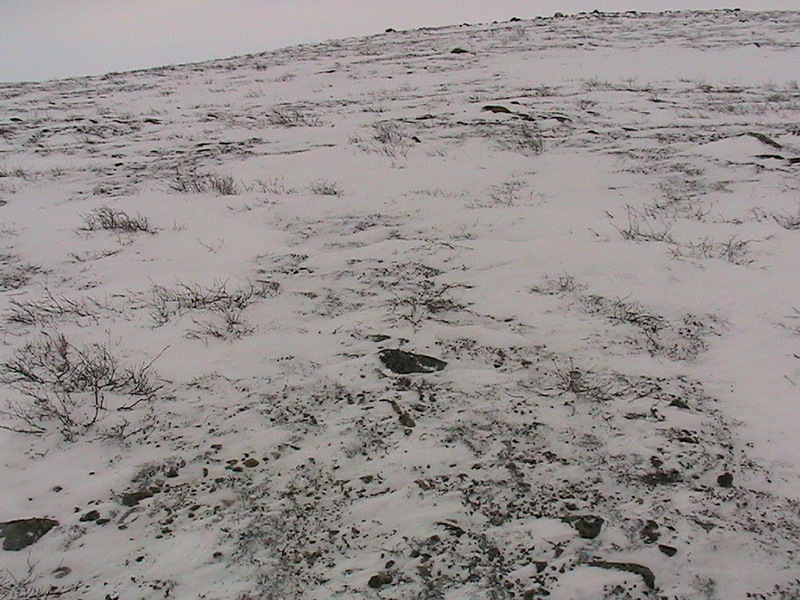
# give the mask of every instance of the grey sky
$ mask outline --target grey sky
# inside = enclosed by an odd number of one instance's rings
[[[598,9],[604,11],[694,9],[737,7],[746,10],[799,9],[800,0],[516,0],[118,0],[0,0],[0,81],[34,80],[95,74],[218,58],[273,49],[295,44],[382,32],[387,28],[402,29],[469,22],[473,23],[551,15],[557,11],[569,13]]]

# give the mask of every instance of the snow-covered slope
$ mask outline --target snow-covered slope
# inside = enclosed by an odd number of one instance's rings
[[[3,412],[0,471],[0,534],[7,549],[0,551],[0,598],[64,597],[93,599],[490,598],[796,598],[800,591],[800,336],[800,13],[716,12],[595,14],[383,34],[213,62],[65,81],[0,86],[0,205]]]

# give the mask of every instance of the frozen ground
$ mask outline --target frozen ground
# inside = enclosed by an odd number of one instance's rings
[[[599,14],[383,34],[233,59],[86,79],[0,86],[0,185],[3,418],[0,434],[0,531],[6,546],[35,517],[41,539],[19,550],[0,550],[0,598],[110,599],[549,598],[790,599],[800,597],[800,259],[800,14],[721,11],[642,15]],[[432,357],[415,373],[397,373],[397,349]]]

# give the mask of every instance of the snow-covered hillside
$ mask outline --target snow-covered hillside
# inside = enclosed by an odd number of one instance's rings
[[[800,591],[800,13],[715,12],[594,14],[383,34],[206,63],[61,81],[0,86],[0,317],[1,326],[0,598],[107,599],[447,599],[791,599]]]

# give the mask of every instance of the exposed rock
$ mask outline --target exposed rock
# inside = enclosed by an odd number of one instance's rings
[[[571,517],[566,520],[572,524],[582,538],[589,539],[595,539],[600,533],[605,520],[601,517],[594,515],[584,515],[586,516]]]
[[[462,54],[469,53],[469,51],[462,48],[456,47],[458,48],[454,48],[451,52],[453,54]]]
[[[381,572],[371,577],[368,582],[368,587],[377,589],[387,585],[391,584],[394,580],[392,575],[384,572]]]
[[[589,565],[587,566],[630,572],[641,576],[648,588],[655,589],[655,577],[653,573],[648,567],[634,563],[607,562],[605,561],[595,561],[587,563]]]
[[[100,513],[96,510],[91,510],[80,517],[79,522],[88,522],[95,521],[100,518]]]
[[[733,487],[733,476],[730,472],[725,472],[717,477],[717,483],[722,487]]]
[[[442,370],[447,364],[446,362],[432,357],[403,351],[396,349],[387,349],[381,351],[379,354],[380,359],[386,367],[396,374],[425,373],[430,373]]]
[[[251,457],[243,461],[244,466],[247,467],[252,468],[258,465],[259,463],[260,462],[256,459]]]
[[[415,422],[411,416],[407,413],[404,412],[399,415],[399,421],[404,427],[411,428],[415,427]]]
[[[36,542],[51,529],[59,524],[57,521],[45,518],[30,518],[0,523],[0,537],[3,537],[3,549],[11,551],[19,551]]]
[[[503,106],[497,105],[487,105],[482,108],[483,111],[493,112],[491,113],[515,114],[511,110]]]
[[[651,544],[656,542],[660,538],[659,528],[658,524],[654,521],[648,520],[645,524],[641,531],[641,536],[645,543]]]
[[[648,485],[666,485],[678,483],[683,481],[683,477],[675,468],[670,470],[664,471],[660,470],[649,473],[641,477],[641,480]]]
[[[674,556],[677,552],[677,549],[671,546],[660,544],[659,543],[658,547],[661,552],[670,557]]]
[[[137,505],[140,501],[154,496],[157,490],[148,489],[139,490],[125,493],[121,495],[120,500],[121,504],[131,507]]]
[[[783,147],[780,143],[776,142],[767,136],[761,133],[757,132],[748,132],[744,135],[748,135],[754,138],[767,145],[777,149],[782,149]]]

